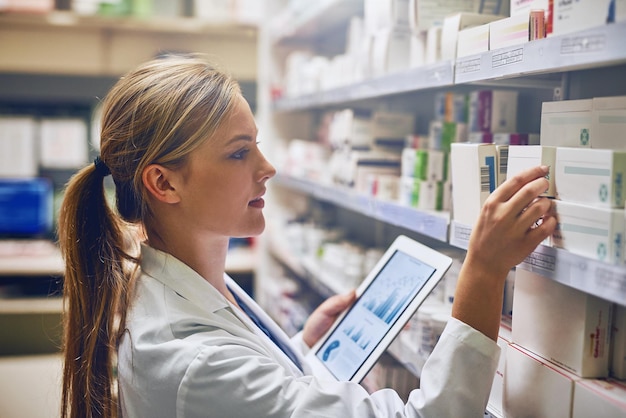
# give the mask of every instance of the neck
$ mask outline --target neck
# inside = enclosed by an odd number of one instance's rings
[[[179,240],[174,240],[164,237],[160,238],[152,234],[148,233],[148,244],[154,248],[172,255],[190,267],[217,289],[221,293],[230,300],[232,296],[229,291],[224,280],[225,264],[229,241],[228,237],[197,237],[192,234]]]

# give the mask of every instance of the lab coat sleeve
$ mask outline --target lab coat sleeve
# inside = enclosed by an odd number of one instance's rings
[[[252,417],[374,417],[482,417],[497,364],[498,350],[496,343],[457,320],[451,320],[423,370],[421,383],[423,387],[413,391],[407,404],[403,403],[396,392],[387,389],[370,394],[360,385],[350,382],[322,381],[311,376],[294,377],[282,367],[249,347],[233,344],[205,347],[190,364],[180,386],[177,398],[177,417],[184,418],[236,416],[241,418]]]

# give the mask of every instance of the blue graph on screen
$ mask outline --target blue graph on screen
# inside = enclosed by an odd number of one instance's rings
[[[377,279],[364,294],[362,300],[362,306],[385,323],[390,324],[394,322],[410,301],[413,296],[419,291],[434,271],[434,269],[402,253],[397,253],[380,273]]]

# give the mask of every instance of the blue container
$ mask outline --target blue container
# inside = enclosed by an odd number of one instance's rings
[[[53,187],[51,182],[44,178],[35,178],[33,179],[0,179],[0,236],[11,237],[31,237],[43,235],[51,232],[53,225]]]

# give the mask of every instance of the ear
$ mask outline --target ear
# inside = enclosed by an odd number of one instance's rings
[[[142,181],[149,195],[161,202],[166,203],[177,203],[181,200],[172,182],[174,177],[174,172],[158,164],[151,164],[144,169],[142,173]]]

